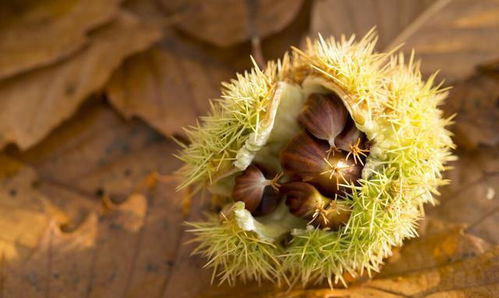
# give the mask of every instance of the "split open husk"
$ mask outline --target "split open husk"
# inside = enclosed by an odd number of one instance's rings
[[[196,184],[217,196],[227,197],[223,202],[230,202],[230,192],[236,175],[255,161],[277,171],[281,170],[277,154],[300,128],[296,119],[307,96],[312,93],[335,93],[341,98],[357,128],[365,134],[370,143],[370,152],[357,185],[351,185],[351,194],[344,198],[352,212],[347,224],[336,231],[314,228],[288,213],[285,204],[264,218],[253,218],[240,201],[221,217],[216,214],[203,222],[189,223],[199,245],[197,252],[208,257],[208,266],[214,268],[214,276],[231,284],[237,280],[267,280],[292,284],[328,281],[331,286],[344,281],[345,274],[353,276],[379,271],[384,259],[391,255],[392,247],[401,245],[404,239],[416,237],[417,222],[424,215],[423,204],[435,202],[434,195],[438,194],[437,187],[445,183],[441,175],[447,161],[451,160],[453,144],[447,127],[450,123],[450,119],[444,119],[438,107],[447,95],[446,90],[435,84],[433,75],[424,81],[418,68],[420,63],[396,53],[379,53],[375,51],[376,34],[371,32],[359,41],[343,38],[336,40],[332,38],[310,41],[304,50],[293,49],[292,56],[285,55],[281,61],[269,63],[264,70],[254,69],[223,85],[221,99],[213,101],[211,114],[202,118],[201,124],[187,130],[191,143],[178,155],[185,163],[179,172],[183,180],[181,187]]]

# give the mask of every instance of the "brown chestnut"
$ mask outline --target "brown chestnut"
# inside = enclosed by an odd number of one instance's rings
[[[351,212],[351,208],[345,201],[339,200],[333,200],[324,196],[312,185],[304,182],[291,182],[283,185],[281,189],[282,193],[286,196],[286,202],[292,214],[310,221],[308,223],[321,228],[328,228],[336,231],[340,226],[345,224],[348,220]]]
[[[233,189],[232,196],[235,201],[241,201],[245,203],[245,208],[252,213],[252,215],[257,216],[266,215],[276,209],[280,201],[279,186],[278,181],[282,175],[278,175],[272,179],[267,179],[259,168],[255,165],[251,165],[240,175],[235,177],[235,184]]]
[[[317,140],[305,133],[301,133],[293,138],[283,150],[281,153],[281,164],[285,172],[293,176],[298,176],[302,181],[307,182],[313,185],[326,195],[333,195],[340,191],[340,184],[353,183],[360,178],[362,167],[353,161],[348,159],[345,152],[333,150],[329,151],[328,145],[324,142]]]
[[[327,141],[331,147],[335,147],[335,138],[343,131],[349,114],[340,98],[335,94],[325,94],[313,93],[307,98],[302,111],[298,117],[298,120],[308,132],[318,139]]]

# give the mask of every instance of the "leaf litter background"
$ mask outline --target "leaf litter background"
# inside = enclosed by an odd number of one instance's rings
[[[499,200],[497,196],[499,181],[499,2],[495,0],[315,0],[126,0],[14,0],[0,3],[0,231],[0,297],[421,297],[491,297],[499,291]],[[375,25],[380,35],[378,50],[387,50],[403,42],[402,49],[408,53],[414,48],[423,60],[423,73],[428,74],[440,69],[439,77],[454,86],[444,108],[447,115],[457,114],[453,128],[459,159],[446,174],[452,183],[441,189],[440,205],[427,208],[428,217],[421,224],[420,237],[395,250],[384,269],[371,280],[356,281],[350,288],[330,290],[325,285],[287,291],[267,285],[210,286],[211,271],[201,269],[204,260],[190,256],[191,246],[183,244],[190,239],[181,223],[199,218],[208,201],[200,197],[191,198],[189,191],[175,192],[176,179],[173,173],[180,163],[172,156],[179,148],[170,137],[182,138],[182,127],[194,123],[197,116],[206,112],[209,98],[217,97],[220,82],[251,66],[249,54],[260,60],[280,57],[291,45],[300,46],[306,36],[353,34],[362,35]]]

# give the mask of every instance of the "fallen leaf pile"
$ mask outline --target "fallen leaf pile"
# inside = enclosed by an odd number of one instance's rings
[[[0,3],[0,225],[0,297],[402,297],[493,297],[499,290],[499,118],[499,2],[495,0],[357,0],[243,0],[200,1],[196,0],[23,0]],[[427,207],[427,217],[420,227],[421,238],[411,240],[396,250],[381,272],[355,282],[347,289],[330,289],[325,285],[289,289],[251,283],[234,287],[211,285],[211,271],[202,269],[205,260],[190,255],[192,248],[182,222],[200,218],[209,203],[203,196],[191,197],[190,190],[175,192],[177,181],[173,173],[181,164],[173,155],[180,149],[172,137],[184,140],[182,127],[195,124],[196,118],[207,111],[209,100],[218,96],[220,83],[251,67],[250,54],[259,62],[281,56],[289,47],[302,45],[306,36],[351,34],[362,35],[374,26],[378,27],[380,50],[390,50],[403,43],[401,50],[409,54],[415,48],[417,58],[422,58],[424,76],[441,69],[438,77],[453,87],[443,108],[448,117],[456,113],[454,131],[458,158],[446,174],[451,184],[441,187],[440,205]]]

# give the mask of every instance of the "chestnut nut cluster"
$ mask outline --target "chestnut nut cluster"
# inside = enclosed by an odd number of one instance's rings
[[[349,206],[342,198],[350,189],[344,185],[353,184],[360,178],[362,169],[369,150],[365,135],[357,129],[342,101],[336,94],[325,94],[313,93],[307,99],[302,110],[298,116],[298,121],[304,130],[298,133],[283,149],[280,154],[280,163],[284,173],[269,173],[261,166],[253,164],[235,178],[235,183],[232,194],[234,200],[244,202],[247,210],[251,212],[253,216],[260,216],[268,214],[275,210],[283,198],[291,213],[306,220],[311,224],[317,227],[335,230],[346,223],[351,213]]]

